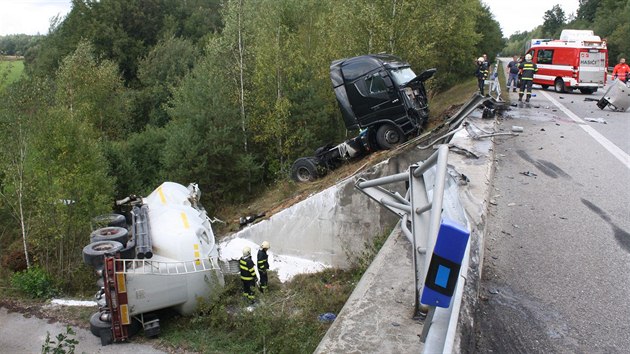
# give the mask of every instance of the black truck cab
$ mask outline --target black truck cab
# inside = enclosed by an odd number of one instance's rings
[[[424,82],[435,74],[436,69],[430,69],[417,76],[411,68],[410,64],[397,57],[387,54],[373,54],[333,61],[330,67],[330,74],[337,100],[347,129],[352,130],[368,130],[368,140],[373,151],[378,148],[388,149],[406,140],[408,136],[421,131],[428,119],[429,111]]]

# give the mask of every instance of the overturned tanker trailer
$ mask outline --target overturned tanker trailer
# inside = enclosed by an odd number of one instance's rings
[[[109,214],[92,219],[97,225],[91,236],[91,243],[83,249],[84,262],[94,268],[99,278],[97,282],[99,289],[96,295],[99,311],[92,315],[90,321],[91,332],[100,338],[103,345],[124,341],[141,329],[148,338],[159,334],[159,319],[154,311],[166,308],[171,308],[183,315],[191,314],[196,310],[199,299],[208,299],[213,292],[221,289],[224,285],[223,274],[220,267],[218,251],[210,221],[203,207],[199,204],[200,192],[195,183],[185,187],[177,183],[165,182],[146,198],[131,196],[116,202],[122,214]]]

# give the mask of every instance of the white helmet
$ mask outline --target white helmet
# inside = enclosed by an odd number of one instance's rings
[[[525,60],[529,61],[532,60],[532,56],[529,54],[528,53],[525,57]]]
[[[261,245],[261,248],[264,249],[269,249],[270,247],[270,245],[268,241],[263,241]]]
[[[484,62],[485,61],[483,57],[479,57],[477,61],[482,62]]]
[[[245,248],[244,246],[242,253],[243,253],[243,257],[246,257],[250,255],[251,253],[251,248],[247,246]]]

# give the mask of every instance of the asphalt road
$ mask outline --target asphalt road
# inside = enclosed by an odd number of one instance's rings
[[[578,93],[559,93],[535,87],[530,106],[515,107],[500,121],[502,130],[509,131],[513,125],[522,126],[525,131],[517,137],[500,137],[495,140],[496,168],[487,223],[480,303],[475,318],[477,339],[476,346],[468,351],[478,353],[621,353],[630,351],[630,158],[630,112],[620,113],[599,109],[594,102],[584,101],[585,97],[599,98],[605,90],[589,96]],[[587,122],[584,118],[603,118],[607,123]],[[516,102],[517,94],[510,93],[511,102]]]
[[[48,332],[50,336],[50,340],[56,340],[55,337],[60,334],[66,334],[66,325],[58,322],[49,321],[32,316],[26,317],[22,314],[17,312],[11,312],[5,308],[0,307],[0,353],[22,354],[23,353],[41,353]],[[165,353],[162,351],[158,350],[147,344],[133,343],[122,343],[102,346],[99,338],[94,336],[90,331],[81,328],[73,327],[76,335],[67,337],[79,341],[75,346],[75,353],[100,353],[104,354],[108,353],[117,354],[129,353],[138,354],[148,354]],[[52,344],[48,346],[51,350],[57,347]]]

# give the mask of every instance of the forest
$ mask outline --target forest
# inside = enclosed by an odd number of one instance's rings
[[[543,24],[531,30],[514,34],[510,36],[502,53],[507,56],[516,55],[522,55],[526,50],[526,46],[530,39],[539,38],[558,39],[562,29],[584,29],[593,30],[595,34],[606,40],[609,53],[609,66],[614,66],[622,58],[630,57],[630,20],[630,3],[626,0],[580,0],[578,9],[576,14],[568,14],[557,4],[545,12]]]
[[[131,194],[146,195],[165,180],[183,183],[197,182],[202,192],[202,202],[211,216],[224,205],[247,203],[275,183],[286,180],[292,161],[329,142],[338,142],[355,133],[345,131],[328,75],[331,61],[362,54],[386,52],[406,59],[417,73],[435,67],[438,73],[428,83],[431,97],[473,76],[475,58],[483,54],[507,53],[506,40],[488,7],[479,0],[416,0],[318,0],[73,0],[69,15],[53,19],[47,36],[0,36],[0,55],[24,56],[24,73],[13,83],[0,85],[0,196],[0,279],[27,268],[36,268],[59,289],[70,294],[91,287],[90,273],[82,266],[81,250],[89,236],[91,217],[111,211],[114,200]],[[613,24],[602,20],[614,6],[624,8],[619,0],[582,0],[575,22],[587,29],[592,24]],[[628,20],[608,29],[596,28],[597,34],[609,36],[609,43],[628,31]],[[616,53],[628,53],[627,47],[619,45]],[[565,25],[568,19],[550,10]],[[519,37],[510,37],[511,46]],[[627,18],[630,4],[624,7]]]

